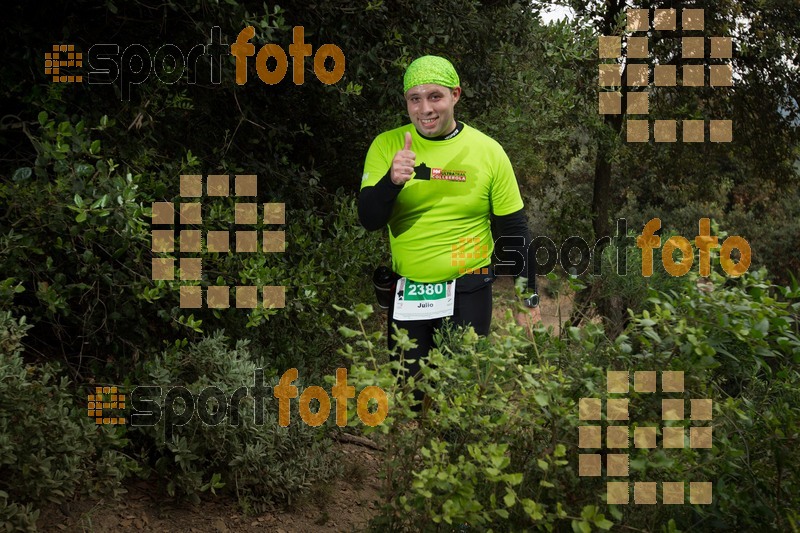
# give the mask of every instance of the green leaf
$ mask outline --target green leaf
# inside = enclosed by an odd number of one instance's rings
[[[82,211],[75,217],[75,221],[79,223],[86,221],[87,217],[87,213],[86,211]]]
[[[29,179],[32,175],[32,169],[29,167],[21,167],[16,170],[12,176],[12,180],[16,182],[23,181]]]
[[[589,523],[585,521],[572,520],[572,526],[573,530],[577,533],[591,533],[591,527]]]
[[[534,398],[539,405],[543,407],[548,406],[549,404],[549,400],[548,395],[542,392],[541,392],[534,394]]]
[[[521,473],[515,473],[513,474],[507,474],[504,476],[506,481],[511,485],[514,486],[518,485],[522,482],[523,478],[523,474]]]
[[[370,305],[359,303],[354,309],[356,316],[362,320],[366,320],[373,312],[373,307]]]
[[[566,453],[566,448],[562,443],[561,445],[560,443],[556,445],[554,452],[554,456],[557,457],[564,457]]]
[[[596,516],[597,512],[597,507],[593,505],[587,505],[582,508],[581,517],[587,520],[592,520]]]
[[[609,511],[612,516],[617,520],[621,521],[623,517],[623,515],[618,506],[614,505],[610,505],[609,507]]]
[[[352,329],[345,326],[340,326],[338,331],[343,337],[347,338],[351,338],[357,336],[361,334],[361,332]]]
[[[524,510],[529,517],[534,520],[539,520],[544,517],[541,511],[541,506],[537,504],[531,499],[526,498],[521,500],[522,505]]]
[[[601,514],[596,518],[594,522],[596,526],[600,529],[605,530],[610,530],[614,523],[608,520]]]

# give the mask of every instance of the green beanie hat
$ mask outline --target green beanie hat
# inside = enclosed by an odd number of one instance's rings
[[[413,87],[425,84],[436,84],[449,88],[453,88],[460,85],[460,81],[457,73],[453,65],[446,59],[442,57],[429,55],[421,57],[412,62],[407,69],[404,76],[404,93]]]

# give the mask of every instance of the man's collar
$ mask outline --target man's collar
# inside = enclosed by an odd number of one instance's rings
[[[456,125],[454,130],[449,133],[445,135],[434,137],[428,137],[421,134],[417,131],[418,134],[423,138],[427,140],[436,141],[442,141],[451,139],[458,135],[464,128],[464,124],[456,120]]]

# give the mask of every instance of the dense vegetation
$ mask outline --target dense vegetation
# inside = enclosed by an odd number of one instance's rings
[[[635,2],[633,7],[705,8],[706,35],[733,35],[735,84],[729,88],[662,87],[650,97],[651,118],[732,118],[733,143],[625,143],[624,120],[597,114],[598,36],[623,34],[625,2],[573,2],[574,20],[544,25],[538,3],[460,1],[283,3],[197,1],[76,2],[19,4],[5,9],[5,57],[0,67],[0,455],[0,522],[8,528],[33,528],[39,508],[85,494],[120,494],[126,478],[138,475],[159,481],[167,495],[197,500],[227,490],[252,514],[291,502],[341,473],[331,438],[334,418],[320,428],[277,425],[278,402],[268,396],[264,424],[253,423],[254,403],[240,404],[241,425],[206,425],[194,418],[165,438],[165,425],[98,427],[86,416],[86,397],[97,385],[183,387],[193,392],[215,386],[229,398],[261,368],[271,384],[288,368],[299,369],[298,386],[321,383],[346,364],[357,389],[375,383],[391,393],[390,417],[372,435],[386,445],[386,501],[375,527],[438,529],[466,523],[477,529],[609,529],[614,523],[644,531],[800,529],[800,395],[800,291],[794,279],[800,269],[800,47],[800,8],[776,0]],[[744,277],[726,280],[716,258],[709,292],[695,272],[682,278],[638,276],[639,249],[628,249],[628,276],[613,275],[614,247],[604,249],[602,275],[570,279],[558,268],[548,284],[555,295],[579,290],[579,307],[559,336],[500,323],[488,340],[462,330],[445,331],[420,382],[439,406],[417,431],[408,432],[408,392],[391,378],[382,320],[360,303],[373,301],[369,275],[389,257],[385,234],[364,232],[356,220],[355,197],[364,153],[375,134],[405,121],[400,79],[407,63],[425,53],[447,55],[457,66],[465,88],[457,116],[501,141],[514,163],[534,233],[559,242],[577,234],[589,242],[613,232],[615,219],[625,218],[634,238],[650,218],[693,241],[701,217],[713,218],[715,234],[743,235],[753,247],[753,265]],[[714,398],[714,447],[710,450],[631,450],[631,480],[714,480],[714,503],[707,506],[614,506],[604,502],[604,479],[577,476],[578,398],[604,395],[605,371],[612,370],[685,370],[687,398]],[[177,200],[181,174],[258,174],[258,201],[286,203],[285,254],[218,254],[203,267],[207,284],[286,285],[285,309],[180,309],[177,281],[151,281],[151,204]],[[44,54],[55,43],[72,43],[85,53],[95,44],[144,45],[151,53],[171,42],[186,54],[198,43],[208,44],[215,25],[228,46],[246,25],[255,27],[255,49],[272,42],[289,51],[293,26],[303,26],[308,44],[335,43],[348,61],[343,79],[331,86],[319,82],[307,57],[304,83],[262,84],[250,57],[248,83],[236,85],[234,59],[224,52],[217,80],[205,57],[165,84],[153,73],[141,84],[51,83],[44,74]],[[203,224],[226,230],[235,223],[233,199],[209,210]],[[679,41],[651,31],[651,60],[678,57]],[[642,400],[641,419],[658,420],[661,405]],[[355,418],[349,430],[364,428]]]

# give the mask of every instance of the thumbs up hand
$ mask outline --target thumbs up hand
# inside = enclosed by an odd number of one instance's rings
[[[405,143],[403,149],[397,152],[393,159],[390,171],[390,179],[396,185],[401,185],[410,180],[414,171],[416,154],[411,150],[412,144],[412,137],[410,132],[405,132]]]

